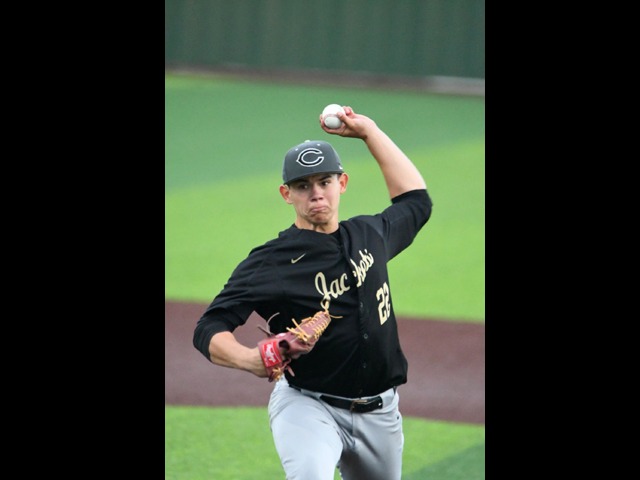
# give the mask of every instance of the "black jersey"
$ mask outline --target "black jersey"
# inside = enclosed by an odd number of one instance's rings
[[[292,319],[299,321],[325,308],[334,317],[312,351],[291,362],[295,377],[286,372],[288,382],[302,388],[345,397],[357,397],[374,395],[407,381],[407,361],[400,346],[386,263],[409,246],[431,215],[432,202],[425,189],[407,192],[392,199],[392,204],[379,214],[357,216],[340,222],[336,234],[325,234],[292,226],[262,246],[255,248],[236,268],[222,290],[213,300],[197,323],[194,335],[194,346],[209,358],[208,346],[212,335],[221,331],[232,331],[244,323],[253,311],[269,321],[269,328],[275,334],[294,326]]]

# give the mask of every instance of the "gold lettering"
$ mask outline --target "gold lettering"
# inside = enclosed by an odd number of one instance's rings
[[[320,304],[323,309],[328,309],[331,299],[335,299],[339,297],[351,288],[346,283],[348,278],[345,272],[338,278],[331,281],[328,288],[326,278],[323,272],[317,272],[315,279],[315,284],[316,290],[323,296]]]
[[[351,288],[348,284],[348,276],[345,272],[339,277],[328,282],[323,272],[317,272],[315,279],[315,285],[316,289],[322,296],[320,304],[323,309],[329,309],[331,299],[337,299]],[[364,251],[359,250],[360,260],[357,264],[353,259],[348,259],[354,268],[352,271],[353,275],[357,280],[356,286],[359,287],[364,283],[368,271],[374,263],[374,257],[365,248]]]
[[[364,254],[361,250],[359,252],[361,259],[358,265],[353,259],[350,259],[351,264],[356,268],[353,270],[353,274],[357,279],[357,287],[361,286],[364,282],[366,278],[366,274],[369,268],[373,265],[374,261],[373,255],[368,253],[366,249]]]

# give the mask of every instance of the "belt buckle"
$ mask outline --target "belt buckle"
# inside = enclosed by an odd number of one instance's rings
[[[353,412],[357,405],[361,405],[363,406],[367,405],[370,401],[371,400],[358,399],[356,399],[352,401],[350,407],[350,412]]]

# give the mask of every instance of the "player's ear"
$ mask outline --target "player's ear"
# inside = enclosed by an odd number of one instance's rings
[[[341,194],[345,192],[347,187],[347,185],[349,178],[348,174],[344,173],[342,173],[339,177],[340,188],[340,192]]]
[[[284,184],[281,184],[279,188],[280,193],[283,198],[286,202],[286,203],[291,204],[292,202],[290,198],[290,190],[288,186]]]

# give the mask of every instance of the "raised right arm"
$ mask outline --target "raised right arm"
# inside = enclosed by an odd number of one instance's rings
[[[393,198],[409,191],[419,189],[426,189],[426,184],[420,172],[407,156],[385,132],[381,130],[373,120],[367,116],[355,113],[351,107],[343,106],[345,113],[337,114],[344,124],[337,129],[330,129],[323,124],[321,116],[319,120],[321,128],[327,133],[340,136],[358,138],[364,141],[371,154],[377,162],[385,180],[390,198]]]

